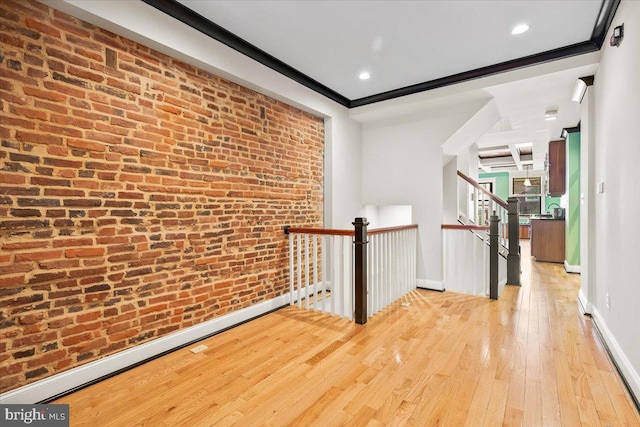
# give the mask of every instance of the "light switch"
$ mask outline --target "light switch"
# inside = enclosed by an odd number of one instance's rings
[[[604,193],[604,182],[602,181],[601,180],[598,184],[598,193]]]

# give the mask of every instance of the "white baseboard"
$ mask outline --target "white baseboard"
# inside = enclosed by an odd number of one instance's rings
[[[566,272],[571,273],[575,273],[580,274],[581,272],[581,266],[579,265],[572,265],[567,262],[567,260],[565,260],[564,263],[564,267]]]
[[[580,289],[578,295],[578,301],[580,310],[582,314],[586,314],[591,315],[591,311],[592,309],[591,304],[587,299],[582,290],[583,289]]]
[[[417,288],[432,290],[443,291],[444,291],[444,285],[442,281],[438,281],[423,279],[418,279],[416,280]]]
[[[610,353],[619,369],[636,401],[640,401],[640,376],[624,353],[617,342],[614,336],[609,329],[605,321],[598,311],[596,307],[592,307],[592,318],[601,334],[608,348]]]
[[[188,328],[86,364],[52,376],[16,389],[0,394],[0,403],[5,404],[33,404],[65,392],[162,353],[200,339],[281,307],[289,303],[289,293],[267,300],[226,315]]]

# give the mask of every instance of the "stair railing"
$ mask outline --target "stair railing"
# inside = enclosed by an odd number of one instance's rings
[[[292,227],[285,227],[285,232],[289,237],[289,260],[290,304],[300,308],[316,310],[347,318],[361,324],[367,323],[367,319],[393,302],[416,288],[417,274],[417,225],[399,226],[367,231],[367,218],[355,218],[353,230],[344,230]]]
[[[521,264],[519,238],[519,199],[512,197],[505,201],[483,187],[473,179],[458,170],[457,175],[468,184],[467,191],[471,196],[472,209],[470,209],[471,215],[460,215],[459,220],[462,224],[489,226],[490,215],[496,215],[499,221],[498,234],[498,241],[503,248],[500,253],[506,254],[507,262],[507,284],[514,285],[520,285]]]

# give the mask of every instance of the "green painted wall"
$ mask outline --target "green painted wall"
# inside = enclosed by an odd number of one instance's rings
[[[569,265],[580,266],[580,144],[580,132],[568,134],[567,145],[567,185],[568,207],[566,213],[567,217],[566,222],[566,237],[565,241],[566,247],[566,260]]]
[[[496,173],[483,173],[479,174],[479,181],[488,178],[495,178],[495,185],[494,192],[497,196],[505,201],[509,198],[509,172],[498,172]]]
[[[545,196],[545,204],[543,208],[544,212],[541,213],[552,213],[552,209],[557,207],[561,207],[561,197]],[[549,206],[554,203],[558,205],[557,206],[555,205],[550,207]]]

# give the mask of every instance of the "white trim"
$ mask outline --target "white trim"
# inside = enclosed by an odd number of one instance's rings
[[[0,394],[0,403],[5,404],[33,404],[67,391],[164,352],[236,325],[286,305],[289,303],[289,293],[274,298],[188,328],[103,358],[52,376],[16,389]]]
[[[481,178],[479,175],[478,179],[478,183],[481,185],[483,184],[490,183],[491,185],[492,191],[491,191],[495,196],[496,184],[496,177],[485,178]],[[487,195],[487,199],[483,199],[488,201],[489,199]],[[485,197],[483,193],[481,193],[483,197]]]
[[[600,314],[596,307],[593,307],[592,318],[601,334],[609,350],[612,357],[616,363],[619,369],[621,374],[624,378],[636,400],[640,400],[640,377],[633,367],[633,366],[624,353],[617,342],[614,336],[608,328],[604,319]]]
[[[564,262],[564,268],[566,272],[571,273],[575,273],[580,274],[581,272],[581,266],[579,265],[570,265],[566,259]]]
[[[445,290],[444,285],[442,281],[438,281],[423,279],[416,279],[416,284],[417,288],[432,290],[443,291]]]
[[[583,315],[586,314],[591,315],[592,311],[592,305],[587,299],[582,289],[580,289],[578,295],[577,302],[578,300],[580,310]]]

